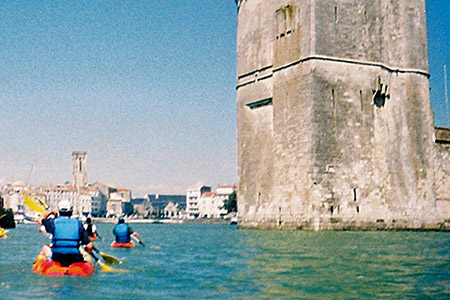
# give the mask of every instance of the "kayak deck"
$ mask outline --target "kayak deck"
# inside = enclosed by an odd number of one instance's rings
[[[132,241],[125,243],[121,243],[114,241],[111,245],[111,247],[116,248],[134,248],[135,246],[134,242]]]
[[[67,267],[63,267],[59,262],[54,261],[50,259],[42,252],[41,252],[34,263],[32,268],[33,272],[43,275],[48,276],[89,276],[93,274],[95,270],[92,260],[88,260],[84,262],[80,262],[74,263]]]

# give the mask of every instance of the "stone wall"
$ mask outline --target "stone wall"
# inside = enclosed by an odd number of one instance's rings
[[[450,129],[446,128],[436,128],[436,171],[435,175],[436,177],[435,181],[436,193],[436,202],[437,210],[442,217],[442,218],[446,219],[449,224],[450,222]]]
[[[239,177],[238,200],[241,227],[277,227],[315,229],[365,229],[392,228],[405,229],[440,228],[446,214],[439,211],[440,201],[436,201],[435,174],[435,154],[433,119],[429,98],[424,1],[350,0],[245,0],[239,2],[238,31],[238,77],[237,90],[238,120],[238,173]]]

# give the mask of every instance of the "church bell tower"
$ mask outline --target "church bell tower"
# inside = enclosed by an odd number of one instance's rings
[[[87,185],[87,153],[83,151],[75,151],[72,153],[73,167],[73,185],[77,190],[78,192]]]

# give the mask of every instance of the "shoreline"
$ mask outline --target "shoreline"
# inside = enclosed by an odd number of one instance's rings
[[[222,219],[196,219],[192,220],[180,219],[141,219],[125,218],[125,222],[131,224],[215,224],[226,225],[230,224],[230,220]],[[92,218],[93,223],[117,223],[117,218]]]

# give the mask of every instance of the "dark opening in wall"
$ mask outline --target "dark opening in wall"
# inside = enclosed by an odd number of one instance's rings
[[[294,9],[291,5],[287,5],[276,10],[276,15],[275,13],[277,23],[276,24],[276,39],[279,39],[291,34],[294,31],[295,25]]]
[[[272,105],[272,98],[268,98],[264,99],[253,102],[246,104],[250,109],[254,109],[265,106],[270,105]]]
[[[335,100],[335,91],[333,88],[331,91],[332,100],[333,104],[333,109],[336,105]]]
[[[330,207],[330,212],[332,216],[334,212],[334,208],[332,204]]]
[[[281,211],[281,207],[279,207],[279,216],[278,225],[281,226],[282,222]]]
[[[335,22],[337,25],[338,21],[338,8],[336,5],[334,10],[335,14]]]
[[[384,106],[386,102],[390,97],[390,95],[388,93],[388,85],[385,85],[381,83],[381,79],[382,78],[378,77],[378,86],[379,86],[377,90],[373,90],[373,104],[379,108],[384,107]]]
[[[360,210],[359,206],[356,206],[356,210],[359,215]]]
[[[357,193],[356,188],[353,188],[353,201],[356,202],[357,200]]]
[[[362,112],[363,110],[363,99],[362,90],[360,90],[360,106]]]

